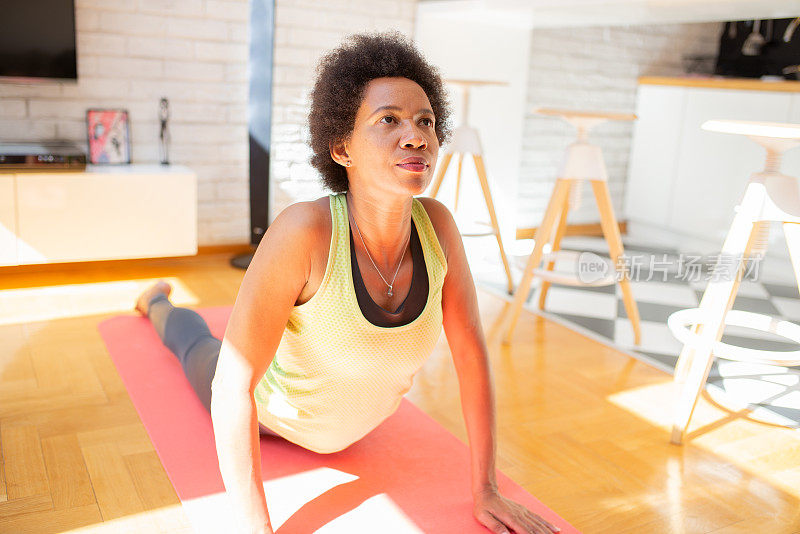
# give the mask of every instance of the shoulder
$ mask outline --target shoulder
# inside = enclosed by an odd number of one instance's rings
[[[274,220],[273,225],[278,225],[279,228],[288,232],[299,231],[305,232],[317,230],[324,230],[326,226],[330,229],[330,220],[329,197],[325,196],[314,200],[297,202],[290,205],[283,209]]]
[[[320,241],[326,237],[330,239],[331,227],[330,217],[328,207],[323,210],[322,199],[328,204],[328,197],[315,200],[296,202],[281,210],[268,228],[256,252],[256,257],[263,253],[260,249],[267,247],[280,254],[289,252],[296,253],[308,259],[308,252],[316,249]]]
[[[444,204],[434,198],[424,197],[415,197],[423,206],[434,228],[434,230],[447,259],[450,257],[449,252],[457,247],[460,242],[460,235],[456,224],[452,214]]]
[[[318,271],[324,272],[331,235],[331,222],[328,196],[314,200],[297,202],[284,208],[269,226],[255,253],[248,270],[258,271],[262,274],[273,271],[281,273],[286,283],[295,283],[300,284],[297,289],[299,295],[314,273]]]

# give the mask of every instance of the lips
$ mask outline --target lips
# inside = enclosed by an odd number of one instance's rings
[[[423,172],[427,169],[427,165],[423,164],[415,163],[410,163],[406,164],[402,164],[398,165],[398,166],[406,170],[414,172]]]
[[[427,161],[423,158],[417,157],[412,157],[404,159],[397,166],[402,168],[411,172],[424,172],[428,167]]]

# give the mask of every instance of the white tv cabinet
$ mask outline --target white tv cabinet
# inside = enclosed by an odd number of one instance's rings
[[[84,172],[21,172],[0,174],[0,266],[102,260],[193,255],[197,254],[197,177],[189,168],[179,165],[133,164],[124,166],[88,165]]]

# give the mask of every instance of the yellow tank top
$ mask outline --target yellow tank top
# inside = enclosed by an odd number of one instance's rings
[[[329,194],[332,223],[332,234],[326,270],[320,287],[310,300],[292,309],[280,343],[273,360],[254,392],[258,421],[286,439],[314,452],[329,453],[340,451],[369,433],[397,409],[404,395],[410,388],[414,377],[434,348],[442,329],[442,288],[447,269],[446,259],[429,218],[421,202],[414,197],[412,204],[412,218],[418,231],[429,281],[429,292],[423,312],[409,324],[392,327],[375,326],[366,319],[359,308],[353,282],[350,260],[349,222],[344,193]]]

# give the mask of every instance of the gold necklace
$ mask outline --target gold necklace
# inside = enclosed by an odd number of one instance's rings
[[[400,266],[402,263],[409,240],[410,242],[411,235],[409,235],[409,239],[407,241],[402,254],[395,273],[391,283],[387,282],[381,273],[371,256],[367,248],[358,226],[353,213],[353,221],[356,226],[356,228],[368,257],[372,263],[381,278],[384,282],[389,288],[387,294],[390,298],[393,294],[393,284],[399,271]]]

